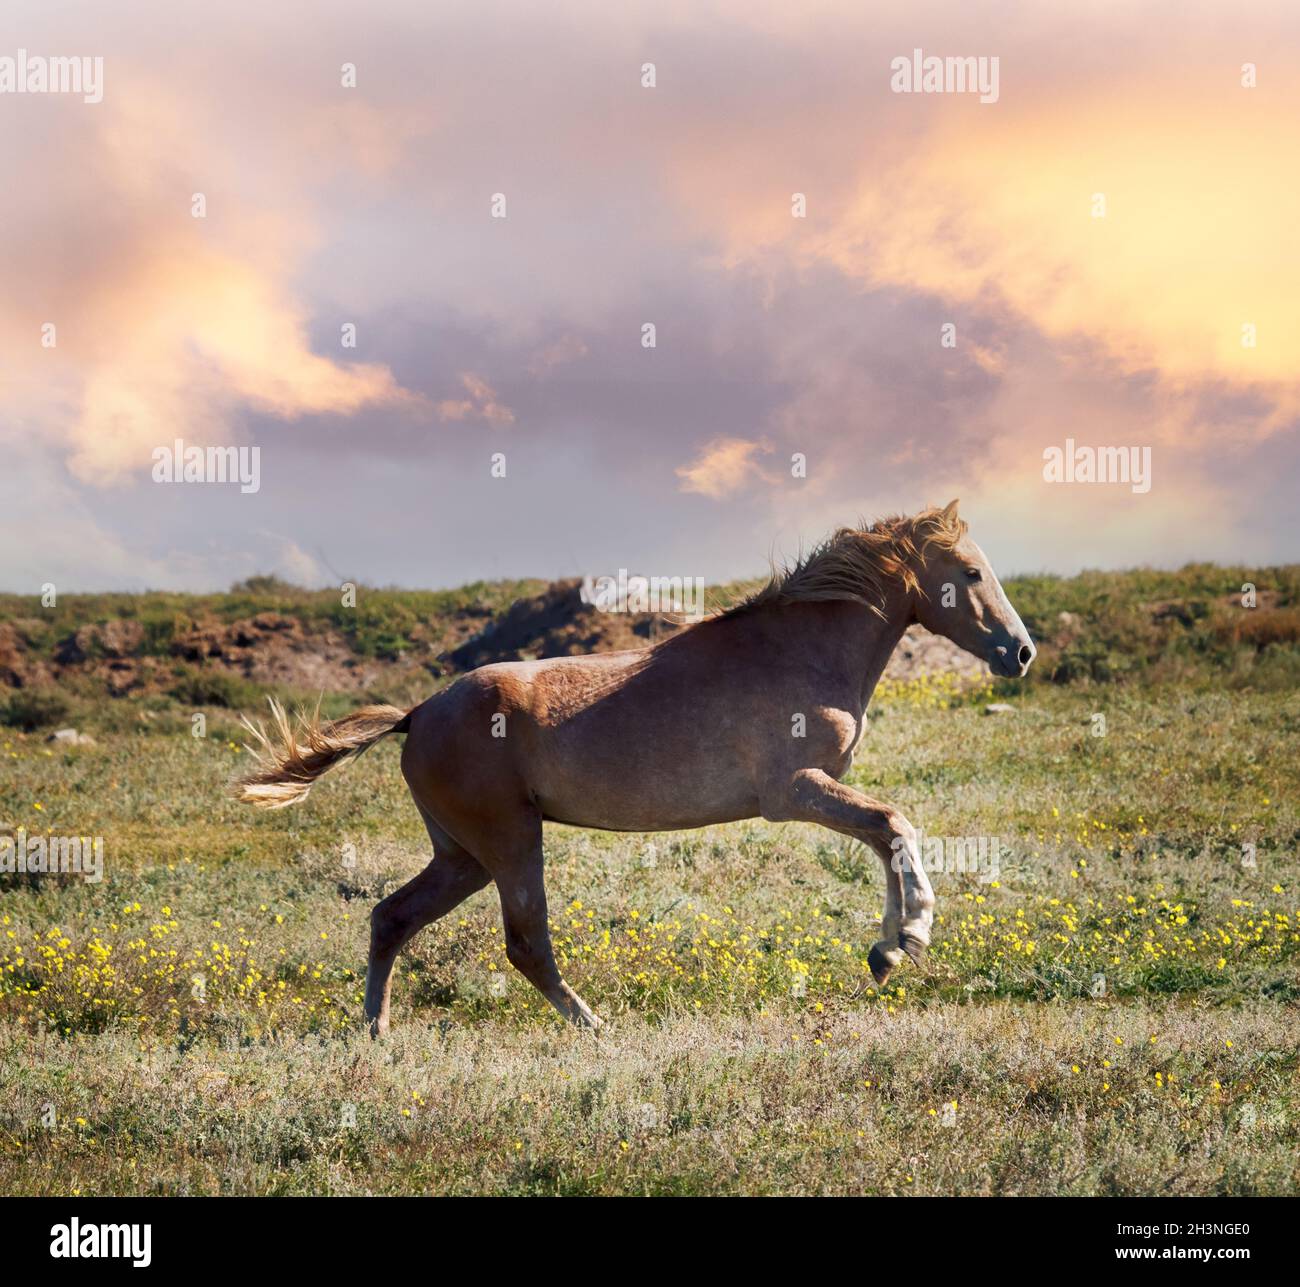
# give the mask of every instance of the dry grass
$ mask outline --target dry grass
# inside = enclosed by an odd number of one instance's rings
[[[930,965],[875,990],[863,963],[881,901],[876,863],[850,843],[805,826],[752,824],[645,838],[554,829],[548,846],[552,923],[568,977],[614,1023],[599,1041],[569,1031],[507,967],[490,890],[423,935],[398,965],[392,1038],[378,1046],[360,1035],[359,996],[370,905],[424,862],[425,838],[396,771],[397,746],[381,745],[290,813],[258,818],[222,796],[245,758],[216,711],[205,740],[165,716],[91,747],[50,754],[37,738],[8,738],[1,815],[29,828],[105,836],[108,877],[99,885],[43,877],[0,885],[0,1192],[545,1192],[1292,1193],[1298,1188],[1296,765],[1279,749],[1294,742],[1300,698],[1270,694],[1032,688],[1011,716],[991,717],[940,683],[890,690],[874,719],[852,780],[900,804],[930,836],[997,836],[1007,848],[998,878],[938,873],[939,922]]]
[[[1208,1010],[1135,1001],[1118,1004],[940,1006],[898,1014],[848,1008],[827,1022],[802,1014],[687,1016],[652,1025],[630,1014],[599,1040],[548,1025],[409,1024],[381,1047],[359,1037],[141,1048],[125,1033],[71,1039],[20,1035],[5,1067],[8,1108],[19,1120],[35,1120],[52,1094],[63,1109],[55,1129],[12,1136],[0,1162],[0,1183],[6,1192],[439,1193],[1261,1193],[1293,1192],[1296,1186],[1295,1071],[1291,1020],[1275,1005]]]

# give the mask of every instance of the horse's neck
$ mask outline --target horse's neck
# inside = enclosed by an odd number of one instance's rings
[[[862,677],[860,697],[861,709],[865,709],[889,660],[910,622],[910,615],[905,597],[892,596],[885,601],[883,619],[865,608],[861,610],[865,620],[857,636],[858,654]]]
[[[888,661],[910,621],[909,606],[903,593],[889,596],[882,607],[883,617],[852,601],[808,602],[783,605],[769,613],[760,608],[757,612],[766,618],[761,626],[765,633],[774,631],[784,647],[797,648],[820,673],[841,675],[847,692],[856,694],[859,716],[865,708]],[[758,624],[751,620],[741,628],[751,629]]]

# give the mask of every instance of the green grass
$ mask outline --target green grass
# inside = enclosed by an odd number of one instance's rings
[[[1011,578],[1005,588],[1041,649],[1029,684],[1088,683],[1108,686],[1172,683],[1211,689],[1290,691],[1300,685],[1300,564],[1255,569],[1194,563],[1176,571],[1087,572],[1072,578],[1041,575]],[[451,591],[421,591],[356,587],[355,606],[345,606],[339,590],[308,591],[264,576],[251,578],[225,594],[65,594],[45,608],[38,597],[0,594],[0,626],[10,626],[32,655],[48,659],[79,629],[121,619],[140,623],[143,636],[134,655],[161,660],[173,700],[186,705],[239,706],[257,702],[268,690],[211,665],[189,666],[172,655],[174,641],[200,625],[227,624],[267,612],[297,617],[306,632],[330,631],[343,639],[357,658],[394,662],[422,652],[456,614],[470,611],[487,623],[521,597],[542,590],[540,581],[480,582]],[[30,729],[72,716],[89,727],[121,717],[105,712],[102,683],[81,675],[60,685],[67,708],[56,715],[32,707],[42,699],[20,691],[0,704],[0,722]],[[738,582],[712,590],[710,603],[730,603],[758,582]],[[1254,609],[1242,606],[1242,588],[1254,585],[1258,598]],[[89,637],[85,643],[93,658],[98,645]],[[327,701],[354,700],[327,694]],[[315,693],[290,694],[311,700]]]
[[[897,687],[874,710],[850,782],[898,804],[929,837],[996,836],[1005,850],[997,876],[935,872],[939,919],[929,963],[875,989],[863,964],[882,901],[877,860],[846,840],[800,824],[745,824],[651,837],[549,829],[548,882],[555,939],[568,979],[612,1024],[599,1041],[569,1030],[507,966],[491,889],[421,936],[398,964],[391,1039],[373,1044],[361,1034],[359,998],[370,906],[424,864],[428,841],[398,773],[396,744],[382,744],[290,811],[258,816],[222,794],[242,763],[233,710],[209,708],[205,739],[191,737],[190,714],[164,700],[115,702],[92,747],[57,750],[17,730],[1,738],[0,822],[105,838],[106,880],[4,878],[0,899],[0,1192],[476,1192],[1295,1193],[1300,1139],[1296,1027],[1300,950],[1297,922],[1297,693],[1267,686],[1217,691],[1198,674],[1175,682],[1035,684],[1016,691],[1013,714],[992,716],[927,684]]]

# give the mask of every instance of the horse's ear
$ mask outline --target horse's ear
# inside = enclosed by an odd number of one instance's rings
[[[959,499],[953,498],[943,511],[943,518],[947,523],[951,523],[957,519]]]

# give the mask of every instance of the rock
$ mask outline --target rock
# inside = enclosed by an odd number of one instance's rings
[[[1068,647],[1083,635],[1083,625],[1082,620],[1078,614],[1062,610],[1057,615],[1057,625],[1052,640],[1056,647],[1063,649]]]
[[[91,736],[80,733],[77,729],[69,727],[57,730],[47,738],[47,742],[68,745],[95,746],[95,741]]]
[[[30,656],[24,636],[10,622],[0,622],[0,685],[17,688],[31,686],[46,678],[47,667],[40,660]]]
[[[990,703],[985,706],[984,711],[986,715],[1015,713],[1015,707],[1007,703]]]
[[[889,660],[883,677],[896,682],[911,682],[927,675],[955,674],[962,684],[978,682],[987,672],[983,662],[967,653],[945,638],[930,633],[918,624],[908,628]]]
[[[143,643],[144,631],[139,622],[129,619],[113,619],[106,622],[81,627],[73,634],[61,641],[55,653],[55,660],[62,665],[78,665],[94,658],[122,659],[132,656]]]
[[[139,622],[131,619],[115,619],[103,623],[98,629],[99,644],[106,655],[112,658],[126,658],[134,655],[144,642],[144,628]]]
[[[450,652],[447,658],[457,669],[467,670],[492,662],[580,655],[591,652],[641,648],[677,631],[672,615],[605,611],[582,599],[582,584],[577,578],[553,583],[538,596],[518,600],[505,614],[487,624],[484,629]]]
[[[343,633],[321,628],[320,622],[305,626],[300,618],[273,612],[264,612],[229,624],[207,617],[172,641],[171,654],[183,660],[271,687],[290,686],[307,691],[337,689],[364,690],[378,683],[391,657],[358,657]]]
[[[300,619],[271,612],[265,612],[227,625],[208,621],[175,638],[171,647],[172,654],[188,660],[200,661],[206,658],[221,658],[232,664],[241,664],[250,661],[250,650],[265,648],[303,647],[308,642]]]

